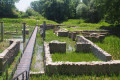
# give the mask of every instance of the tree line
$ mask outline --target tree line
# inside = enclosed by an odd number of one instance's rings
[[[82,3],[81,0],[43,0],[35,1],[31,3],[31,8],[29,8],[26,12],[26,13],[21,12],[16,9],[14,5],[15,3],[16,2],[20,0],[11,0],[12,2],[12,4],[5,3],[3,2],[5,1],[9,1],[9,0],[0,0],[0,2],[2,1],[4,1],[1,3],[0,4],[0,17],[20,17],[37,16],[38,14],[38,13],[46,18],[50,20],[53,20],[59,22],[69,19],[85,19],[86,22],[89,22],[96,23],[103,19],[107,22],[112,23],[119,24],[120,22],[120,1],[118,0],[82,0]]]

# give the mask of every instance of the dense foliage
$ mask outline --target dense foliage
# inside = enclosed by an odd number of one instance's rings
[[[67,20],[69,18],[76,18],[76,8],[80,2],[80,0],[38,0],[40,1],[36,1],[31,3],[31,7],[36,11],[38,12],[48,19],[50,19],[56,21]]]
[[[16,9],[14,4],[16,4],[14,3],[20,0],[0,0],[0,17],[17,17],[18,15],[15,9]]]

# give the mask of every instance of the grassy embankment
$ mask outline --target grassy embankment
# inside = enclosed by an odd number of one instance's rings
[[[60,24],[71,26],[77,26],[77,28],[72,27],[68,28],[66,28],[67,30],[72,31],[85,30],[103,30],[99,28],[102,26],[107,26],[111,25],[105,22],[102,22],[102,21],[98,23],[85,23],[85,21],[81,19],[69,19],[69,20],[62,23]]]

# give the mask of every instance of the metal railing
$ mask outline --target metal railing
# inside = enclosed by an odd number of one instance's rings
[[[23,55],[24,51],[26,48],[28,44],[33,33],[35,29],[34,27],[34,29],[29,38],[29,39],[26,44],[23,50],[23,52],[21,52],[21,54],[16,63],[15,66],[10,74],[9,78],[7,79],[10,80],[12,79],[15,72],[20,61]],[[28,73],[28,72],[27,71],[27,73]],[[29,78],[29,75],[28,76]]]
[[[19,80],[20,75],[22,78],[22,80],[28,80],[29,78],[28,79],[29,75],[27,71],[27,70],[26,70],[22,72],[12,79],[13,80]]]

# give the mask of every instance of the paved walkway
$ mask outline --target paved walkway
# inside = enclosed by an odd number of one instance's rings
[[[31,37],[25,50],[19,64],[18,65],[14,75],[15,78],[16,76],[17,75],[26,70],[29,71],[30,69],[31,64],[33,55],[35,42],[37,33],[37,25],[36,28],[35,28],[33,33]],[[21,80],[21,76],[18,78]]]

